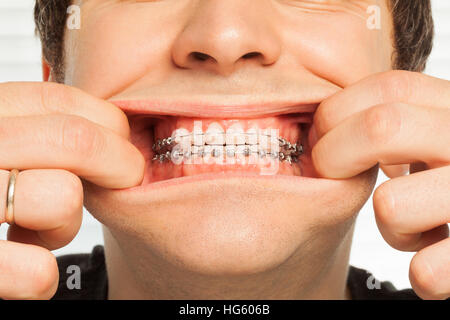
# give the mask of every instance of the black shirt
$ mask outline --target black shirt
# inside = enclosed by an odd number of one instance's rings
[[[76,254],[64,255],[57,258],[60,277],[58,289],[53,299],[58,300],[106,300],[108,291],[108,283],[103,246],[99,245],[93,248],[92,253],[88,254]],[[412,289],[396,290],[391,282],[379,282],[369,273],[365,270],[350,266],[347,283],[353,300],[394,300],[419,299]],[[67,273],[67,268],[71,265],[76,265],[80,267],[81,271],[81,288],[70,290],[67,285],[67,280],[72,274],[71,272]],[[367,279],[372,276],[369,282],[369,287]]]

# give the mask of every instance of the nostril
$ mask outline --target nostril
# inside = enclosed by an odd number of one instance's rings
[[[191,55],[194,59],[198,60],[203,61],[207,60],[210,56],[206,54],[199,52],[192,52]]]
[[[248,53],[242,56],[242,58],[247,59],[249,59],[256,56],[260,55],[260,53],[258,52],[252,52]]]

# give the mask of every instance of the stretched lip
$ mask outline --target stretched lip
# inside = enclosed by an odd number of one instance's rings
[[[319,190],[323,188],[342,183],[340,180],[335,180],[302,176],[280,175],[260,175],[255,173],[237,172],[228,172],[224,173],[207,173],[190,176],[184,176],[152,183],[146,185],[123,189],[114,189],[109,191],[118,194],[122,194],[128,197],[131,195],[141,196],[150,194],[156,191],[162,191],[160,190],[182,188],[186,185],[189,189],[192,184],[199,185],[206,184],[212,181],[216,183],[226,183],[229,179],[234,179],[240,183],[245,179],[251,181],[269,181],[280,184],[280,185],[291,186],[295,189],[304,190],[309,192],[314,190]],[[147,200],[150,198],[144,198]]]
[[[134,100],[109,100],[109,102],[117,106],[128,116],[150,116],[155,115],[155,117],[174,116],[200,118],[228,119],[231,118],[251,118],[265,117],[296,113],[314,113],[320,102],[306,102],[279,101],[245,104],[228,104],[222,105],[214,104],[210,104],[203,101],[197,102],[192,100],[188,102],[182,101],[152,100],[136,99]],[[126,194],[141,194],[158,190],[194,183],[196,184],[213,180],[227,180],[231,178],[257,179],[270,180],[274,181],[279,179],[289,181],[314,181],[315,179],[302,176],[278,175],[263,175],[252,173],[231,171],[224,173],[207,173],[189,176],[185,176],[154,182],[141,186],[124,189],[117,189],[115,192]]]
[[[318,102],[310,103],[286,101],[245,104],[225,105],[211,104],[200,101],[196,102],[153,100],[111,100],[110,102],[118,107],[128,115],[142,115],[177,116],[203,118],[254,118],[266,116],[272,116],[295,113],[313,113],[319,104]]]

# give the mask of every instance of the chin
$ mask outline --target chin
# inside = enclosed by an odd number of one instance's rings
[[[300,250],[322,250],[311,245],[315,241],[323,240],[337,245],[360,209],[369,197],[375,184],[378,168],[373,168],[351,179],[335,180],[319,178],[313,166],[307,137],[315,107],[310,105],[288,108],[279,114],[264,115],[246,114],[237,119],[224,111],[213,119],[152,112],[130,115],[131,141],[142,153],[147,161],[142,184],[133,188],[108,190],[83,180],[85,195],[85,208],[106,226],[121,248],[124,255],[143,255],[150,268],[152,264],[193,272],[197,274],[221,276],[258,274],[282,266]],[[269,146],[260,147],[263,138],[270,136],[266,129],[276,129],[276,139],[267,141]],[[131,104],[118,103],[123,109]],[[235,146],[230,153],[229,145]]]

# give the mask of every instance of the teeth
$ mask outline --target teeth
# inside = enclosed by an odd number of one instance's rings
[[[193,134],[193,143],[191,143],[195,146],[201,146],[205,145],[205,135],[203,134]]]
[[[281,161],[285,161],[290,164],[298,162],[298,158],[303,152],[303,147],[299,141],[293,144],[289,141],[281,137],[277,136],[278,130],[269,129],[259,130],[252,128],[245,133],[236,126],[236,128],[230,127],[226,134],[217,123],[216,125],[211,125],[206,133],[200,133],[201,128],[194,126],[194,130],[191,134],[185,129],[177,129],[171,137],[159,139],[153,144],[152,149],[155,153],[153,160],[162,162],[168,160],[212,158],[225,158],[233,164],[235,160],[241,162],[245,157],[262,158],[269,157]]]
[[[255,144],[251,145],[248,146],[249,149],[252,154],[256,154],[258,153],[259,145]]]
[[[236,151],[236,146],[234,145],[227,145],[226,147],[225,145],[226,155],[229,157],[235,157]]]
[[[192,135],[188,130],[183,128],[178,128],[180,129],[176,129],[171,136],[175,143],[179,145],[183,148],[188,148],[186,147],[191,146]]]
[[[225,136],[225,141],[226,145],[244,145],[246,142],[246,135],[241,125],[239,124],[232,124],[227,130]]]
[[[205,148],[202,146],[195,146],[195,144],[192,148],[192,155],[196,155],[200,157],[203,157],[205,154]]]
[[[249,156],[251,153],[250,148],[247,146],[245,146],[244,149],[244,154],[245,156]]]
[[[249,128],[246,133],[245,136],[245,144],[251,145],[255,145],[258,144],[258,132],[257,128]]]
[[[259,150],[258,156],[259,154],[260,158],[264,158],[267,154],[267,152],[266,151],[261,149],[262,150]]]
[[[192,140],[192,145],[197,146],[203,146],[205,143],[205,134],[203,133],[201,121],[194,121],[194,126],[192,135],[193,141]]]
[[[180,151],[177,151],[173,153],[172,156],[173,157],[176,159],[178,159],[182,157],[183,157],[183,155],[184,153]]]
[[[225,137],[225,133],[222,127],[217,123],[211,123],[208,128],[205,134],[205,143],[211,145],[224,145],[225,143],[226,138]]]
[[[213,157],[217,158],[221,156],[223,153],[223,147],[222,150],[218,148],[214,148],[211,153]]]

